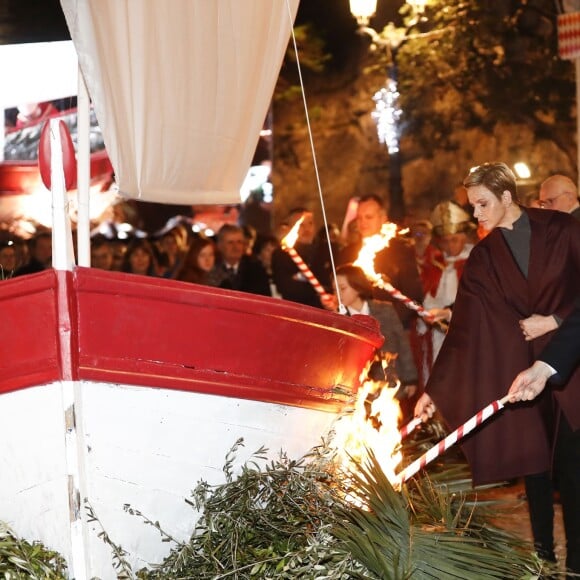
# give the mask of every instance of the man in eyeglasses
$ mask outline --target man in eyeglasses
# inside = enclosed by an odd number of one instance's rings
[[[548,209],[570,213],[576,219],[580,220],[580,202],[578,198],[578,192],[575,183],[569,178],[563,175],[556,174],[546,179],[541,185],[539,195],[539,205],[541,208]]]

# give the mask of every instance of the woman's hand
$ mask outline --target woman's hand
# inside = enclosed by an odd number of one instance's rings
[[[425,393],[423,393],[417,402],[414,411],[414,416],[420,418],[424,422],[425,422],[432,417],[436,410],[435,404],[431,398]]]
[[[557,328],[558,324],[553,315],[545,316],[535,314],[525,319],[518,321],[526,341],[531,341]]]

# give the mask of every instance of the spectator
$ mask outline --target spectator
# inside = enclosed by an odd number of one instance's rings
[[[580,203],[577,188],[574,182],[566,176],[557,174],[547,178],[541,185],[538,206],[544,209],[550,209],[569,213],[580,221]]]
[[[420,275],[422,275],[424,267],[443,260],[441,252],[432,242],[432,232],[433,226],[429,220],[419,220],[411,223],[409,227],[411,239],[414,248],[417,265]]]
[[[450,321],[460,278],[473,245],[468,242],[468,233],[475,228],[466,212],[454,202],[448,201],[437,204],[431,215],[434,238],[441,251],[439,259],[425,265],[422,273],[425,295],[423,306],[434,316],[435,320]],[[420,365],[421,385],[425,385],[432,367],[445,337],[444,331],[439,327],[428,325],[422,320],[416,320],[416,347],[420,357]]]
[[[113,256],[112,271],[122,271],[124,257],[127,251],[127,244],[125,241],[118,239],[114,239],[109,241],[113,252]]]
[[[109,241],[104,235],[95,235],[91,241],[91,266],[100,269],[110,271],[113,269],[113,250]]]
[[[13,276],[16,269],[17,258],[16,253],[16,248],[12,242],[5,242],[0,245],[0,279],[5,279],[10,278]]]
[[[51,232],[43,231],[35,235],[29,242],[29,261],[15,272],[14,276],[18,276],[42,271],[52,266],[52,236]]]
[[[271,296],[268,277],[262,265],[256,258],[245,253],[246,245],[242,228],[231,224],[225,224],[219,229],[217,245],[219,252],[219,257],[212,272],[219,281],[219,286],[223,288],[267,296]]]
[[[155,255],[152,247],[149,241],[143,238],[134,238],[129,244],[125,253],[121,270],[124,272],[148,276],[157,276],[157,265]]]
[[[254,246],[254,255],[261,263],[267,273],[270,285],[271,296],[277,298],[282,298],[273,280],[272,267],[272,257],[275,250],[280,247],[277,238],[273,235],[269,235],[263,236],[258,234],[256,242]]]
[[[214,265],[215,267],[216,253],[215,244],[212,240],[201,235],[199,235],[192,240],[188,251],[184,258],[182,266],[177,274],[176,279],[187,282],[213,286],[218,286],[220,281],[215,275]]]
[[[172,279],[176,277],[181,267],[183,259],[183,253],[180,244],[180,237],[176,229],[171,229],[163,234],[158,242],[158,247],[162,260],[163,265],[160,269],[160,273],[162,277]]]
[[[409,242],[399,237],[394,237],[387,247],[376,254],[375,261],[375,271],[380,274],[397,289],[409,298],[421,303],[423,299],[423,291],[413,249]],[[372,194],[361,197],[357,206],[356,221],[361,238],[360,242],[351,243],[341,250],[338,261],[339,265],[355,262],[362,247],[362,240],[371,236],[379,234],[383,225],[387,220],[387,215],[381,198]],[[405,328],[408,329],[414,316],[413,312],[398,301],[393,304]],[[391,296],[384,291],[375,288],[374,293],[375,298],[392,302]]]
[[[414,362],[408,337],[391,303],[374,300],[372,286],[361,268],[351,265],[343,265],[337,269],[337,285],[341,300],[350,315],[369,315],[377,320],[385,340],[381,350],[386,353],[390,353],[396,355],[392,363],[406,395],[411,396],[415,395],[418,376],[417,369]]]
[[[294,248],[299,255],[323,287],[331,294],[331,277],[332,269],[328,244],[315,240],[316,231],[312,212],[305,208],[299,207],[290,211],[287,221],[291,229],[302,217],[303,219],[298,231],[298,237]],[[274,282],[278,290],[284,299],[311,306],[320,308],[324,307],[317,292],[300,271],[297,266],[287,252],[281,248],[277,248],[272,255],[272,273]]]
[[[250,255],[254,254],[253,249],[257,236],[257,231],[253,226],[249,225],[241,226],[244,235],[245,245],[245,254]]]

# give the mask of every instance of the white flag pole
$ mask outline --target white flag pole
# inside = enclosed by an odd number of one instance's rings
[[[77,116],[78,124],[77,151],[77,191],[78,201],[77,228],[77,253],[79,266],[90,267],[90,100],[82,73],[79,66],[78,81]]]

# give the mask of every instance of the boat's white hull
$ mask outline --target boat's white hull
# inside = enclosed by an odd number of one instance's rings
[[[82,420],[76,429],[82,452],[80,489],[111,539],[129,553],[128,560],[136,570],[150,563],[161,562],[172,546],[162,542],[158,531],[124,510],[123,505],[129,504],[163,527],[174,538],[185,541],[192,532],[196,518],[194,510],[184,501],[200,478],[212,483],[224,482],[223,467],[226,455],[238,438],[244,438],[244,447],[236,456],[238,465],[263,445],[272,457],[284,450],[291,458],[299,457],[319,442],[335,418],[334,413],[255,401],[172,390],[81,381],[76,384],[82,408]],[[68,483],[61,381],[3,395],[0,410],[0,423],[5,434],[1,458],[0,513],[18,534],[30,539],[37,539],[61,553],[70,561],[72,553],[68,503]],[[101,529],[97,523],[88,524],[86,511],[82,516],[90,575],[103,579],[115,578],[110,548],[97,536]]]

